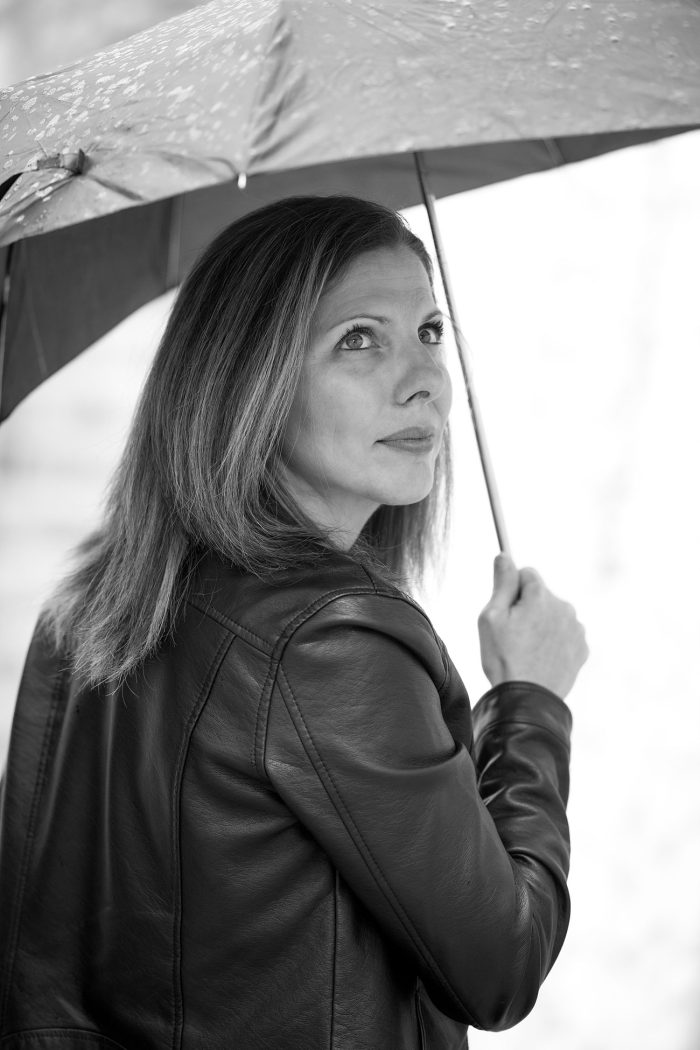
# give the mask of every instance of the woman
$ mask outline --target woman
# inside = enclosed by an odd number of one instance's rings
[[[468,1024],[493,1030],[513,1025],[530,1010],[567,928],[569,710],[563,701],[587,655],[583,632],[571,608],[549,594],[537,574],[497,558],[493,595],[480,620],[483,664],[493,687],[472,712],[461,680],[424,613],[404,591],[440,540],[449,476],[447,421],[451,396],[429,258],[398,214],[350,197],[298,197],[266,207],[230,225],[199,259],[178,297],[138,407],[100,528],[81,547],[76,566],[43,611],[21,683],[4,786],[0,864],[1,1035],[4,1047],[80,1047],[381,1050],[464,1048]]]

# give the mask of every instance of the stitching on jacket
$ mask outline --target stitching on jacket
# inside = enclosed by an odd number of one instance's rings
[[[40,798],[43,791],[50,748],[54,736],[56,716],[67,671],[65,667],[56,676],[50,700],[49,713],[44,732],[27,827],[14,910],[14,914],[8,940],[7,963],[7,982],[0,1006],[0,1023],[4,1024],[7,1006],[7,1002],[11,987],[22,918],[22,905],[31,858]]]
[[[443,680],[438,690],[439,695],[441,700],[448,683],[449,675],[449,667],[446,648],[438,636],[430,619],[417,602],[409,595],[402,592],[396,593],[384,585],[380,588],[377,587],[376,582],[367,568],[363,565],[361,567],[372,584],[376,595],[394,598],[401,598],[422,615],[428,626],[441,656],[443,668]]]
[[[255,732],[253,738],[252,762],[254,767],[264,779],[268,779],[265,768],[264,751],[271,695],[279,666],[285,646],[297,628],[321,608],[340,597],[362,594],[373,594],[364,587],[351,590],[345,588],[318,596],[287,623],[276,640],[271,656],[268,672],[262,687],[257,707]]]
[[[226,627],[233,630],[265,655],[270,655],[273,648],[272,644],[248,628],[240,624],[232,618],[216,609],[202,605],[190,598],[187,603],[205,615]]]
[[[317,597],[301,610],[288,622],[275,643],[273,655],[279,659],[279,655],[293,633],[308,619],[323,607],[340,598],[362,595],[374,596],[376,592],[368,590],[366,586],[358,586],[354,588],[344,588],[333,591],[327,592]]]
[[[409,937],[427,961],[439,981],[454,999],[464,1009],[461,999],[440,970],[429,949],[423,942],[418,931],[413,929],[409,916],[405,913],[400,901],[395,896],[379,865],[346,806],[331,773],[317,749],[290,684],[280,665],[279,674],[287,690],[308,739],[308,743],[332,786],[340,806],[336,802],[319,772],[296,724],[293,719],[297,733],[317,775],[321,784],[348,831],[352,829],[366,852],[366,856],[359,852],[375,881],[384,894]],[[286,706],[288,706],[283,690],[280,691]]]
[[[407,603],[420,614],[430,628],[437,643],[437,637],[428,617],[422,609],[407,596],[385,588],[378,588],[370,574],[362,567],[368,578],[371,590],[367,586],[345,587],[325,592],[315,598],[289,621],[272,644],[217,609],[200,604],[192,598],[188,598],[188,604],[216,622],[230,630],[264,655],[270,657],[270,663],[257,705],[255,729],[252,742],[251,761],[253,766],[263,778],[267,778],[263,754],[270,700],[279,663],[286,645],[297,629],[321,608],[341,598],[363,595],[383,597]],[[439,644],[445,677],[437,693],[441,696],[447,683],[448,671]]]
[[[172,1046],[176,1050],[181,1046],[184,1026],[183,995],[181,966],[182,960],[181,930],[182,926],[182,884],[180,828],[180,810],[183,774],[193,731],[206,704],[226,653],[235,640],[229,633],[221,641],[211,664],[208,675],[204,681],[190,714],[177,758],[174,789],[172,800],[172,815],[173,869],[175,881],[173,893],[173,988],[174,1008]]]
[[[365,565],[360,565],[361,570],[363,571],[370,583],[373,588],[375,594],[379,593],[377,588],[376,581],[368,570]]]
[[[443,668],[443,680],[438,690],[439,697],[442,701],[449,679],[449,665],[446,648],[438,636],[430,619],[422,608],[410,596],[401,592],[397,593],[389,589],[384,585],[381,589],[377,587],[376,582],[365,565],[361,566],[374,588],[375,595],[383,597],[400,598],[421,614],[429,627],[441,657]]]
[[[261,691],[256,717],[256,726],[253,741],[252,761],[254,768],[267,780],[264,757],[264,750],[271,697],[279,666],[286,646],[297,629],[324,607],[341,598],[362,595],[373,597],[385,597],[397,601],[404,602],[420,614],[430,628],[435,642],[439,641],[430,620],[422,609],[402,594],[388,589],[378,589],[367,572],[373,590],[369,591],[366,587],[344,588],[318,596],[289,621],[278,637],[273,650],[269,670]],[[437,693],[441,699],[447,680],[447,671],[439,644],[445,677]]]
[[[264,760],[264,745],[267,733],[267,722],[269,713],[270,699],[276,676],[276,669],[279,663],[270,658],[267,674],[263,682],[257,707],[255,728],[252,745],[252,763],[263,778],[267,779]]]
[[[352,590],[345,588],[336,592],[328,592],[315,600],[297,614],[295,618],[289,622],[278,638],[273,657],[279,660],[282,656],[282,651],[291,638],[292,634],[317,612],[322,608],[341,598],[358,596],[363,594],[372,597],[384,597],[407,604],[422,616],[428,626],[432,627],[426,614],[414,603],[401,594],[388,591],[383,592],[376,589],[368,591],[365,587]]]

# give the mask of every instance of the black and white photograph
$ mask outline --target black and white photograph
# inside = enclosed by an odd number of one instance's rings
[[[700,699],[694,662],[699,645],[700,432],[700,2],[688,0],[0,0],[0,1048],[22,1050],[699,1050],[700,1036]]]

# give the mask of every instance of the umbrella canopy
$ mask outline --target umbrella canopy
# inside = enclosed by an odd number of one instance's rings
[[[181,281],[198,251],[226,222],[272,199],[294,193],[350,192],[403,208],[421,200],[411,153],[421,150],[437,196],[544,169],[700,125],[700,9],[694,0],[619,0],[602,5],[576,0],[394,0],[378,5],[372,0],[214,0],[56,73],[33,78],[0,94],[0,138],[4,151],[0,179],[0,279],[5,274],[0,340],[4,369],[0,418],[4,418],[27,392],[134,309]]]

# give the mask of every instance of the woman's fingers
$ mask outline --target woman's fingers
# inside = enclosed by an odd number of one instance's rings
[[[488,606],[495,610],[504,610],[510,607],[517,598],[520,586],[520,579],[518,570],[511,558],[506,553],[501,553],[494,559],[494,580],[493,593]]]
[[[573,606],[552,594],[537,571],[529,566],[519,571],[509,557],[499,554],[494,565],[494,591],[479,619],[483,669],[493,685],[508,680],[531,681],[544,686],[563,697],[569,692],[588,654],[583,627],[578,620]]]

